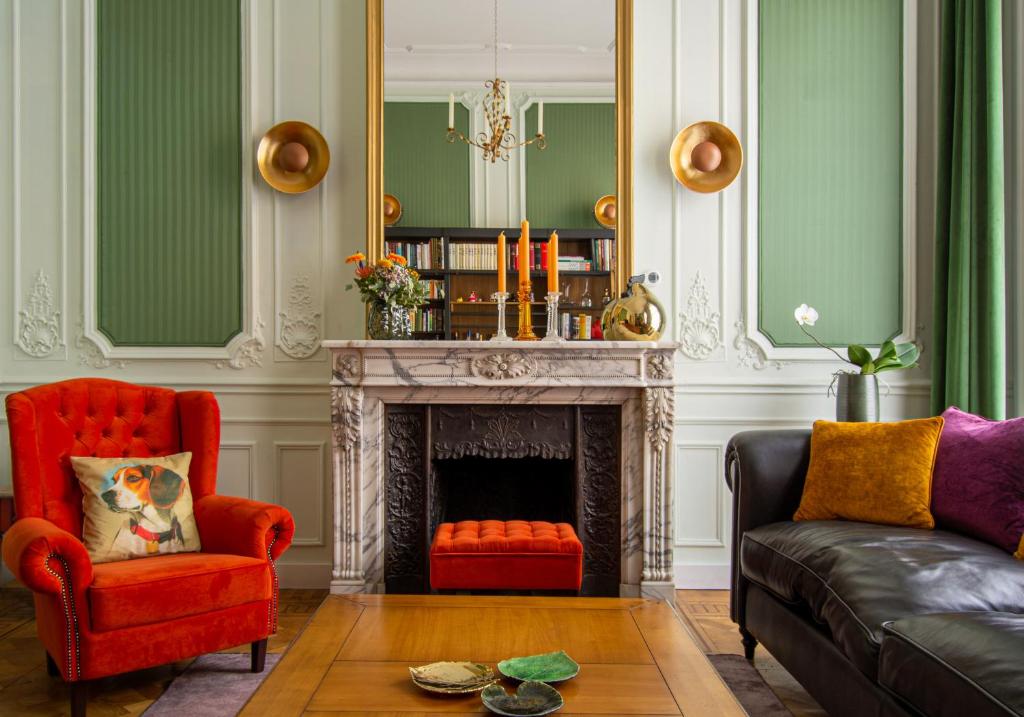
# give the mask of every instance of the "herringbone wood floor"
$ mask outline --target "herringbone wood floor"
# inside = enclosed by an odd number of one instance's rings
[[[33,717],[68,715],[67,688],[61,680],[47,676],[44,664],[44,651],[36,635],[31,593],[17,585],[0,588],[0,714]],[[92,688],[89,704],[89,717],[127,717],[141,714],[191,662],[188,660],[102,680]],[[707,653],[743,654],[737,631],[728,616],[728,591],[707,591],[677,590],[677,604]],[[326,595],[324,590],[281,590],[279,632],[269,643],[270,652],[283,652],[315,611]],[[821,717],[825,714],[782,667],[763,650],[758,649],[755,665],[768,683],[796,717]],[[247,651],[247,645],[229,651]]]

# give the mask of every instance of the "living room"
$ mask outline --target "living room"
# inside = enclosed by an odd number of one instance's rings
[[[0,715],[431,714],[1024,715],[1024,468],[1024,291],[1024,4],[1010,0],[0,0],[0,278],[0,392],[6,399],[0,454]]]

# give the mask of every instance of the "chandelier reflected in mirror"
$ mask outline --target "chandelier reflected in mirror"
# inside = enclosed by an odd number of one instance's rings
[[[448,119],[447,140],[451,144],[458,140],[482,150],[484,160],[494,163],[499,159],[508,162],[510,150],[534,144],[541,150],[546,148],[546,139],[543,131],[544,107],[543,101],[538,103],[537,131],[533,138],[519,142],[511,130],[510,101],[510,87],[508,82],[501,79],[498,73],[498,0],[494,1],[494,36],[493,40],[494,60],[494,80],[483,83],[487,91],[483,99],[484,118],[487,124],[487,130],[479,132],[475,139],[471,139],[455,128],[454,115],[454,94],[450,94]]]

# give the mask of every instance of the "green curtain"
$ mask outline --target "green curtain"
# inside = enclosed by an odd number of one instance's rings
[[[935,266],[932,407],[936,414],[951,405],[995,419],[1005,418],[1006,374],[1004,255],[1004,150],[1003,146],[1001,0],[944,0],[942,8],[940,118]]]

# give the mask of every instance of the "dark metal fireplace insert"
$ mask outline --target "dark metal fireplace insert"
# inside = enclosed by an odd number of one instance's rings
[[[584,547],[582,595],[617,596],[619,592],[621,552],[621,412],[619,406],[599,405],[559,406],[495,405],[417,405],[389,404],[385,413],[385,491],[386,523],[384,553],[385,586],[388,593],[429,593],[429,546],[439,523],[468,519],[543,520],[572,523]]]

